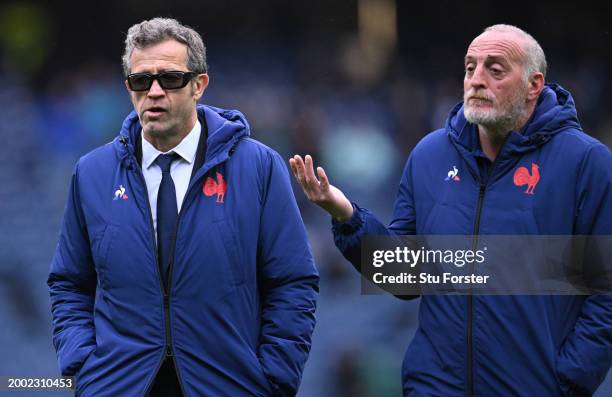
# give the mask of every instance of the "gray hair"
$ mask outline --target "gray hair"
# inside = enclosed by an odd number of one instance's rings
[[[125,41],[125,49],[122,58],[123,71],[126,76],[130,73],[131,68],[130,61],[131,54],[135,48],[141,49],[149,46],[154,45],[169,39],[173,39],[186,45],[187,47],[187,66],[188,70],[199,74],[207,72],[208,67],[206,61],[206,48],[200,35],[193,29],[187,26],[180,24],[177,20],[169,18],[156,18],[143,21],[130,27],[127,33]]]
[[[523,47],[525,54],[524,62],[525,68],[524,79],[526,82],[531,74],[538,72],[542,73],[546,78],[547,63],[543,49],[537,41],[530,34],[515,26],[506,24],[498,24],[487,27],[484,32],[492,31],[503,32],[509,32],[514,33],[524,39],[525,43]]]

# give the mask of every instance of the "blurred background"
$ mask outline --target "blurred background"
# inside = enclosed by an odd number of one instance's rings
[[[584,130],[611,146],[612,140],[612,83],[611,27],[608,10],[581,5],[552,3],[498,5],[491,2],[412,2],[396,0],[225,1],[149,1],[123,0],[90,3],[2,1],[0,9],[0,140],[6,146],[0,159],[0,352],[0,376],[58,376],[57,364],[51,340],[50,313],[46,277],[57,239],[72,169],[79,156],[113,139],[131,106],[123,85],[121,62],[125,32],[132,24],[157,16],[172,16],[200,31],[207,45],[211,81],[202,103],[241,110],[250,121],[253,135],[288,158],[291,154],[311,154],[351,199],[373,210],[388,223],[404,160],[421,137],[442,125],[451,106],[462,98],[463,57],[470,41],[491,23],[511,23],[528,31],[542,44],[549,62],[548,82],[559,82],[573,93]],[[294,187],[321,275],[321,291],[312,351],[304,373],[300,397],[383,397],[401,395],[400,369],[403,354],[416,327],[418,301],[404,302],[390,296],[361,296],[359,276],[334,248],[328,216],[306,200],[300,189]],[[611,375],[596,396],[612,396]]]

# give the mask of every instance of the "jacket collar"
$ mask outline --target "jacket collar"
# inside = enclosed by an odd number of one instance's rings
[[[250,135],[250,128],[244,116],[238,110],[226,110],[205,105],[197,105],[198,118],[203,127],[197,153],[193,177],[198,169],[205,163],[218,163],[223,161],[229,156],[232,149],[240,139]],[[120,133],[115,139],[113,143],[120,161],[129,167],[140,164],[142,157],[141,145],[139,143],[140,136],[142,129],[136,112],[132,111],[123,122]]]
[[[554,135],[568,128],[581,129],[578,119],[574,102],[569,92],[557,84],[547,84],[540,95],[533,115],[521,131],[511,131],[505,145],[505,150],[509,153],[521,154],[536,148],[545,143]],[[468,122],[465,118],[463,110],[463,102],[459,102],[451,111],[446,123],[446,131],[450,138],[464,148],[466,153],[472,153],[479,148],[477,125]]]
[[[539,97],[533,115],[521,131],[511,131],[496,159],[498,173],[501,175],[514,165],[522,155],[545,144],[557,133],[570,128],[582,130],[578,120],[574,102],[570,93],[557,84],[547,84]],[[483,156],[478,136],[477,125],[468,122],[465,118],[463,110],[463,101],[453,107],[447,120],[445,129],[450,140],[475,176],[479,174],[476,158]]]

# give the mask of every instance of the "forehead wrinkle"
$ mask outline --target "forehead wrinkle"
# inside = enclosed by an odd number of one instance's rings
[[[482,57],[486,58],[491,56],[502,57],[517,62],[521,62],[525,56],[525,52],[521,44],[517,40],[507,39],[496,39],[479,36],[469,46],[466,57],[473,57],[478,58]]]

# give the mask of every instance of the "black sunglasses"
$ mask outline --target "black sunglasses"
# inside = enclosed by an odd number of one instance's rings
[[[136,73],[130,74],[126,77],[129,86],[132,91],[146,91],[150,89],[154,80],[157,80],[162,89],[179,89],[185,87],[191,79],[198,74],[194,72],[168,71],[157,74],[141,73]]]

